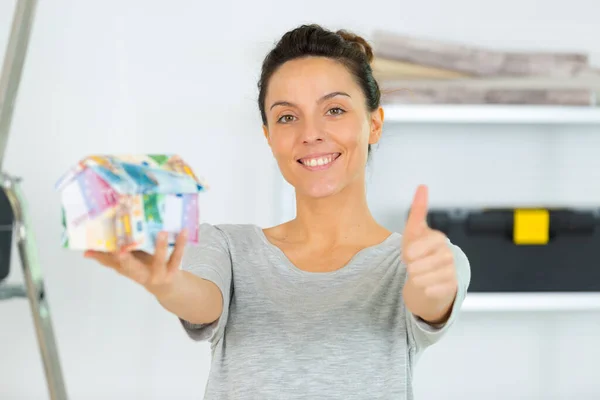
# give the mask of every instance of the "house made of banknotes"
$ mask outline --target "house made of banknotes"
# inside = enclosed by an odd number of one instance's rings
[[[115,251],[124,247],[153,252],[156,236],[161,231],[168,231],[171,246],[177,234],[184,228],[188,230],[188,243],[198,243],[199,216],[198,197],[200,192],[206,190],[206,185],[196,177],[189,165],[176,155],[101,155],[86,157],[74,166],[57,182],[56,187],[61,196],[63,236],[63,247],[75,250]]]

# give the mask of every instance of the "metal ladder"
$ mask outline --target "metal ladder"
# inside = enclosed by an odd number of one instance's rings
[[[17,0],[3,67],[0,76],[0,180],[3,199],[6,209],[3,213],[11,220],[12,224],[0,227],[4,231],[11,230],[16,239],[24,277],[25,286],[0,284],[0,300],[18,297],[27,297],[29,301],[49,392],[51,400],[68,400],[52,326],[52,323],[32,229],[23,192],[20,187],[20,179],[3,172],[1,167],[4,157],[14,108],[37,4],[37,0]],[[3,257],[10,257],[10,251],[6,254],[0,254]]]

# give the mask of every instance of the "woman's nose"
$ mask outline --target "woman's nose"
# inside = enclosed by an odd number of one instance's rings
[[[323,130],[321,128],[318,123],[312,122],[304,125],[302,132],[302,139],[303,143],[308,144],[318,142],[322,142],[324,138]]]

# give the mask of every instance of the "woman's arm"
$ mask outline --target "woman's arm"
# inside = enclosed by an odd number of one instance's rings
[[[229,288],[231,284],[231,263],[225,237],[218,229],[208,224],[202,224],[200,228],[200,243],[196,246],[186,246],[187,236],[185,230],[178,235],[172,254],[168,256],[168,238],[166,232],[162,232],[158,235],[155,254],[150,254],[139,251],[122,251],[111,253],[87,251],[85,257],[91,258],[140,284],[149,292],[154,295],[162,306],[189,324],[200,326],[209,325],[221,318],[228,304]]]
[[[163,307],[183,320],[193,324],[209,324],[214,322],[221,316],[223,309],[223,298],[220,290],[215,283],[201,278],[187,271],[180,270],[174,275],[172,283],[168,286],[164,287],[152,292]]]

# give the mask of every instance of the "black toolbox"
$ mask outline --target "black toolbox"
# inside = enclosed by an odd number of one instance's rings
[[[430,210],[427,219],[431,228],[444,232],[450,240],[464,251],[470,262],[472,274],[469,292],[589,292],[600,291],[600,210],[592,209],[434,209]]]

